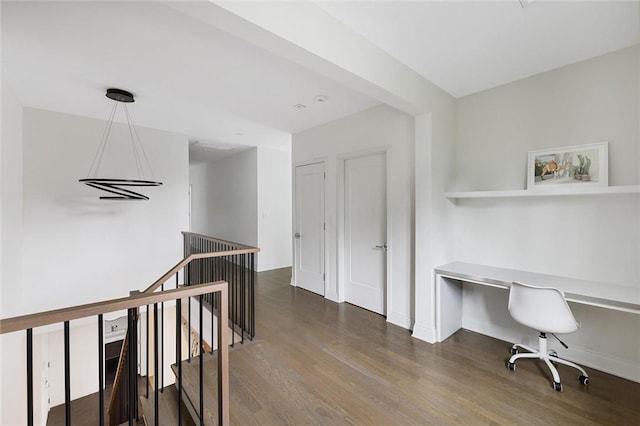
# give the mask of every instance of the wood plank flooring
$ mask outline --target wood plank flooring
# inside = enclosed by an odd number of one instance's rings
[[[230,352],[231,422],[236,425],[415,425],[433,424],[480,425],[640,425],[640,384],[589,369],[591,384],[586,388],[576,381],[577,372],[563,366],[558,366],[565,389],[561,394],[552,390],[550,372],[537,362],[519,362],[516,372],[507,371],[504,363],[509,356],[510,343],[462,330],[443,343],[432,345],[412,338],[409,331],[387,323],[383,317],[348,304],[337,304],[312,293],[290,286],[290,268],[259,273],[256,285],[256,339],[243,345],[237,344]],[[215,424],[217,403],[215,356],[205,356],[205,424]],[[72,424],[97,425],[97,394],[72,402]],[[161,403],[160,425],[174,426],[177,420],[171,403],[178,392],[165,389]],[[194,403],[198,405],[197,376],[198,364],[195,358],[191,364],[184,363],[185,387]],[[50,411],[48,425],[64,424],[63,409],[62,405]],[[152,410],[143,402],[143,412]]]
[[[231,421],[237,425],[342,425],[483,424],[598,425],[640,425],[640,384],[589,369],[591,383],[587,388],[577,383],[577,372],[559,365],[565,391],[561,393],[552,390],[550,373],[537,362],[519,362],[516,373],[506,370],[505,361],[509,356],[510,343],[462,330],[443,343],[433,345],[411,338],[409,331],[387,323],[383,317],[348,304],[337,304],[312,293],[290,286],[290,268],[259,273],[256,288],[256,340],[236,347],[230,353]],[[215,357],[206,357],[205,424],[214,424],[216,416]],[[185,365],[185,387],[197,403],[197,361]]]

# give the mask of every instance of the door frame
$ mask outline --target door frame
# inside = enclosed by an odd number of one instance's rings
[[[345,262],[346,258],[345,225],[346,216],[345,199],[345,166],[347,160],[378,154],[385,154],[386,179],[386,235],[387,241],[385,289],[386,297],[386,305],[385,310],[387,319],[391,311],[392,303],[392,290],[393,286],[392,275],[392,262],[391,262],[393,250],[392,231],[392,212],[391,207],[392,191],[390,178],[391,156],[391,147],[388,145],[384,145],[367,149],[355,151],[337,156],[337,231],[337,278],[338,302],[345,302],[346,272]]]
[[[325,223],[327,222],[327,184],[326,180],[327,168],[327,157],[321,157],[315,159],[300,161],[292,163],[292,230],[291,234],[292,254],[293,265],[290,285],[297,287],[297,264],[298,260],[296,250],[296,241],[295,236],[297,225],[297,214],[296,209],[297,205],[296,188],[296,171],[297,167],[322,163],[325,175],[324,186],[324,210],[323,215]],[[324,243],[323,270],[325,275],[324,284],[324,297],[326,297],[327,291],[327,261],[329,254],[327,240],[327,231],[326,226],[323,233]]]

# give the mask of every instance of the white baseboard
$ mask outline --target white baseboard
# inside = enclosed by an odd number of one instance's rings
[[[290,267],[293,265],[289,264],[282,264],[284,265],[276,264],[272,264],[270,265],[260,265],[256,267],[256,272],[262,272],[279,269]]]
[[[337,292],[334,291],[334,290],[328,289],[330,290],[325,290],[325,298],[334,302],[338,303],[342,302],[339,299]]]
[[[411,322],[412,324],[411,318],[403,314],[395,312],[393,312],[387,315],[387,322],[391,323],[406,329],[409,330],[411,329]]]
[[[570,345],[569,349],[566,349],[553,339],[549,339],[548,344],[549,348],[557,351],[561,358],[565,358],[586,367],[592,368],[636,382],[640,382],[640,366],[625,360],[613,357],[609,354],[598,352],[585,348],[574,345]],[[462,325],[465,329],[506,341],[510,343],[522,343],[527,344],[535,348],[538,344],[537,332],[533,332],[523,341],[522,334],[512,329],[492,324],[484,323],[477,321],[469,321],[467,318]]]
[[[429,343],[436,343],[437,335],[435,327],[429,327],[414,323],[412,337],[425,341]]]

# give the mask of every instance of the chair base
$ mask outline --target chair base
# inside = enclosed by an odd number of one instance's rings
[[[558,357],[557,353],[552,350],[547,350],[547,339],[545,333],[540,333],[539,340],[539,349],[537,350],[522,344],[513,344],[511,351],[512,355],[507,364],[509,370],[515,371],[515,362],[519,359],[539,359],[543,360],[552,373],[553,379],[552,387],[557,391],[562,391],[562,386],[559,374],[553,363],[557,363],[569,366],[575,368],[581,372],[581,374],[578,379],[582,385],[589,385],[589,378],[587,372],[580,366],[570,361]],[[527,353],[519,353],[519,350],[527,351]]]

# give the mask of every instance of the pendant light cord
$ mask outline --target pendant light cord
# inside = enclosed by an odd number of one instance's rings
[[[128,108],[124,105],[130,132],[133,131],[132,137],[132,142],[136,160],[137,165],[139,168],[139,173],[142,168],[143,171],[143,166],[139,157],[140,157],[135,145],[136,141],[139,147],[148,169],[152,180],[156,180],[153,171],[153,170],[146,154],[145,150],[138,133],[134,122],[129,113]],[[133,135],[134,133],[135,137]]]
[[[114,103],[108,120],[105,126],[101,140],[90,167],[87,177],[97,177],[102,159],[106,146],[113,122],[115,115],[117,109],[118,103]]]

